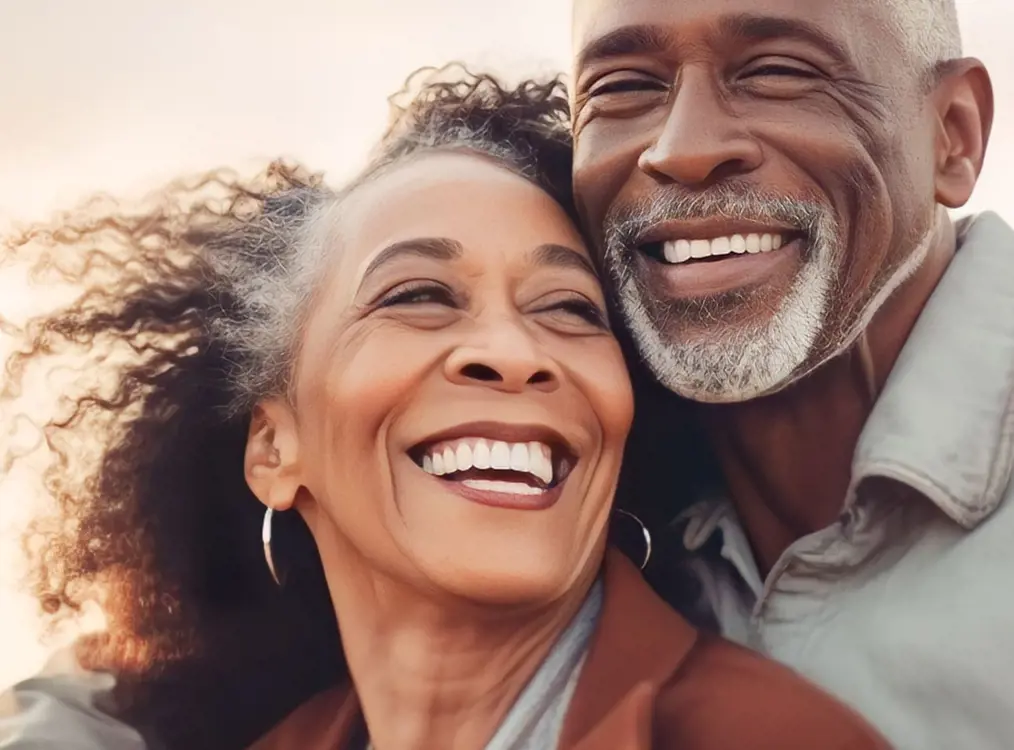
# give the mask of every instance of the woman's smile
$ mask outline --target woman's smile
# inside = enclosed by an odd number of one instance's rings
[[[325,565],[361,565],[366,557],[373,571],[459,604],[493,600],[523,606],[554,601],[577,580],[590,580],[604,545],[613,495],[632,414],[632,388],[620,347],[608,324],[604,291],[581,235],[560,205],[526,178],[474,154],[436,153],[413,159],[374,178],[341,203],[340,211],[323,211],[318,232],[333,267],[307,322],[294,385],[295,412],[280,404],[297,450],[303,502],[317,508],[309,529],[320,539]],[[339,562],[337,549],[356,551]]]
[[[579,458],[571,444],[555,430],[546,426],[483,422],[465,424],[431,437],[414,447],[410,453],[417,466],[440,482],[447,490],[473,502],[500,508],[520,510],[543,510],[555,504],[562,494],[563,486]]]

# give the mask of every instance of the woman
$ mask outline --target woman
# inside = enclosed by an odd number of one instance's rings
[[[489,78],[430,84],[400,115],[369,168],[342,192],[278,167],[259,190],[231,183],[224,206],[200,192],[219,183],[176,189],[177,203],[134,217],[103,218],[24,238],[50,266],[103,284],[77,306],[32,328],[35,347],[14,361],[15,376],[41,355],[71,347],[122,365],[118,378],[76,398],[47,435],[66,459],[76,428],[110,436],[95,476],[69,477],[64,460],[50,479],[66,511],[80,522],[43,545],[38,589],[51,609],[81,607],[93,582],[105,586],[109,633],[82,651],[88,667],[118,674],[121,716],[169,748],[344,748],[885,748],[862,720],[785,669],[694,630],[649,590],[636,569],[651,555],[650,543],[633,550],[637,565],[606,544],[623,451],[632,418],[632,389],[598,278],[570,213],[567,107],[562,86],[527,83],[509,92]],[[80,254],[82,240],[102,239],[103,253]]]

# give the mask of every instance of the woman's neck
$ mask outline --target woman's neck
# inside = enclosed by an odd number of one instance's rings
[[[441,601],[424,596],[414,588],[371,573],[359,577],[343,575],[340,580],[329,580],[349,669],[368,727],[374,750],[410,750],[439,747],[451,750],[480,750],[485,747],[525,687],[580,608],[594,580],[592,575],[550,606],[528,610]]]

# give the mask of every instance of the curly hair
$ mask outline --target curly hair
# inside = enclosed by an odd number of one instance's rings
[[[27,263],[37,278],[71,283],[81,294],[69,304],[18,329],[19,347],[7,363],[0,405],[10,418],[25,384],[57,364],[75,362],[74,381],[60,388],[54,414],[38,428],[52,457],[43,481],[58,510],[55,516],[39,518],[24,537],[33,572],[30,583],[51,623],[59,623],[98,603],[106,616],[105,631],[79,640],[77,650],[84,667],[117,675],[115,704],[106,708],[141,731],[152,747],[225,750],[247,746],[311,695],[346,679],[335,617],[313,539],[295,512],[275,517],[274,556],[284,571],[284,587],[276,586],[264,562],[259,530],[264,509],[245,484],[243,460],[251,408],[260,398],[287,394],[300,336],[329,247],[319,225],[349,194],[406,160],[438,150],[461,150],[483,156],[525,177],[553,196],[574,217],[571,192],[571,147],[567,90],[558,78],[504,87],[494,78],[453,67],[416,73],[392,100],[392,122],[365,170],[338,192],[302,166],[278,161],[248,181],[224,170],[170,183],[133,209],[109,199],[93,201],[49,224],[29,227],[5,241],[2,261]],[[625,502],[651,524],[672,518],[674,504],[630,503],[690,482],[693,467],[703,465],[696,439],[662,445],[656,433],[684,417],[671,398],[649,383],[633,364],[653,419],[634,426],[641,444],[624,466]],[[662,569],[655,579],[672,593],[677,576]]]
[[[367,168],[338,192],[301,166],[278,162],[250,181],[223,170],[170,184],[133,209],[109,200],[94,201],[50,224],[26,228],[4,242],[4,262],[27,262],[37,278],[69,282],[82,292],[73,302],[18,329],[19,349],[8,359],[1,403],[10,412],[29,377],[59,363],[74,362],[77,376],[59,395],[55,414],[39,428],[52,458],[43,482],[59,513],[36,520],[24,539],[33,569],[31,584],[51,622],[60,622],[99,602],[106,617],[106,630],[77,643],[82,665],[118,675],[113,712],[140,730],[154,747],[220,750],[245,747],[309,696],[346,678],[335,617],[313,541],[296,513],[277,519],[275,556],[287,570],[285,586],[276,587],[263,561],[259,530],[263,509],[244,482],[243,456],[251,407],[260,397],[285,394],[323,257],[317,220],[351,193],[393,166],[430,151],[455,149],[480,154],[528,178],[570,208],[570,140],[566,89],[557,78],[506,88],[491,76],[460,73],[448,79],[449,68],[411,77],[404,91],[392,99],[393,121]]]

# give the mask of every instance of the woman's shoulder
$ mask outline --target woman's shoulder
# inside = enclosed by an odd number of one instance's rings
[[[356,732],[360,717],[358,704],[354,692],[347,687],[334,687],[317,694],[301,704],[270,731],[255,742],[247,750],[288,750],[292,748],[303,750],[329,750],[340,747],[346,747]]]
[[[606,559],[604,597],[600,619],[568,712],[564,747],[680,748],[684,750],[715,750],[722,747],[749,750],[885,750],[889,747],[859,715],[789,669],[721,638],[697,630],[651,590],[634,565],[613,550]]]
[[[656,705],[656,733],[662,747],[701,748],[735,747],[809,750],[816,747],[826,750],[887,750],[890,746],[866,721],[855,712],[787,667],[716,636],[701,633],[674,676],[659,693]]]

